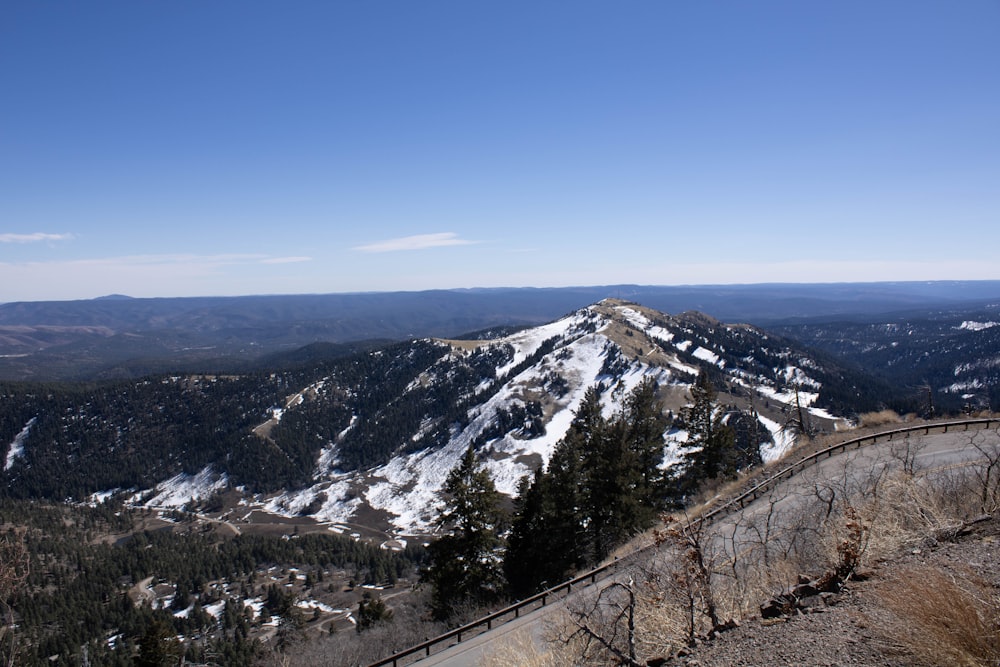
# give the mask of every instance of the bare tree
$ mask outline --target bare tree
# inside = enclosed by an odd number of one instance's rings
[[[907,432],[902,441],[893,441],[890,445],[890,457],[899,462],[904,473],[912,478],[919,471],[920,467],[917,459],[922,450],[927,446],[921,438],[911,438],[911,433]]]
[[[570,611],[570,622],[575,629],[563,640],[568,643],[577,640],[582,642],[584,656],[592,656],[596,647],[598,654],[602,652],[614,657],[617,664],[632,667],[639,667],[636,649],[636,597],[634,580],[630,577],[627,583],[615,582],[603,588],[583,607]]]
[[[710,637],[728,626],[720,621],[718,610],[713,589],[714,554],[711,552],[705,522],[697,521],[683,524],[675,523],[658,536],[659,541],[671,543],[679,552],[678,567],[674,574],[675,587],[684,595],[688,621],[687,635],[689,644],[693,644],[698,635],[704,619],[708,621],[709,628],[706,635]]]
[[[978,486],[980,502],[980,510],[984,513],[991,514],[1000,508],[1000,443],[986,435],[986,430],[968,433],[968,445],[978,451],[982,456],[981,464],[972,468]]]

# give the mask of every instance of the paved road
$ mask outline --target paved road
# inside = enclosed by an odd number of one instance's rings
[[[766,542],[790,549],[796,540],[808,539],[808,535],[797,533],[798,523],[789,519],[810,509],[837,508],[844,498],[864,496],[869,493],[873,483],[883,482],[890,471],[905,468],[919,477],[938,474],[984,460],[984,451],[1000,457],[1000,433],[995,429],[956,431],[946,433],[916,434],[856,449],[851,449],[822,460],[791,477],[740,511],[721,518],[713,523],[711,533],[716,536],[716,548],[725,550],[729,557]]]
[[[893,440],[842,451],[820,461],[785,480],[740,511],[718,518],[712,525],[711,532],[719,541],[715,546],[730,553],[742,553],[764,539],[780,542],[782,536],[776,531],[769,535],[765,532],[778,524],[770,517],[792,513],[807,503],[826,502],[834,504],[846,496],[865,492],[873,479],[883,479],[886,471],[905,467],[923,475],[961,467],[984,459],[983,449],[1000,457],[1000,432],[995,425],[988,429],[898,436]],[[542,647],[546,618],[563,607],[561,603],[552,603],[529,612],[522,611],[520,618],[444,649],[436,648],[432,656],[401,661],[400,665],[415,663],[419,666],[476,667],[484,657],[503,650],[504,645],[530,637]],[[597,585],[607,586],[607,579]]]

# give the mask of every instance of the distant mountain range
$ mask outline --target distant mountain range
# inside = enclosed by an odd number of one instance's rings
[[[315,342],[340,346],[323,351],[349,353],[362,341],[400,341],[431,336],[455,337],[489,328],[538,325],[606,298],[627,299],[669,314],[697,310],[729,322],[744,322],[765,326],[816,318],[856,320],[897,311],[986,305],[1000,300],[1000,280],[915,283],[781,284],[671,287],[624,285],[537,289],[529,288],[448,290],[411,292],[311,295],[137,299],[116,295],[85,301],[8,303],[0,305],[0,379],[82,379],[136,377],[153,372],[187,369],[246,370],[272,354],[291,352]]]

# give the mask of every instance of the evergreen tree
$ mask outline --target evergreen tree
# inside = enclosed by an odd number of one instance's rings
[[[735,475],[737,468],[737,454],[735,446],[735,435],[733,429],[724,423],[724,413],[719,408],[716,402],[717,393],[708,375],[702,370],[691,390],[692,403],[682,412],[689,435],[687,446],[689,450],[685,455],[688,465],[682,476],[681,485],[683,493],[692,493],[703,481],[719,478],[730,478]]]
[[[552,571],[548,581],[564,579],[566,575],[587,565],[590,561],[590,549],[586,526],[588,518],[588,488],[585,483],[590,435],[579,428],[579,424],[574,422],[565,437],[557,443],[549,462],[544,489],[547,495],[546,507],[548,520],[545,525],[545,532],[551,547],[549,555]],[[589,422],[593,432],[602,432],[603,420],[599,423]],[[591,411],[589,393],[584,400],[585,410]]]
[[[553,584],[566,579],[572,572],[607,556],[614,547],[652,524],[664,502],[665,480],[661,469],[666,423],[656,396],[656,384],[648,380],[627,395],[622,411],[611,421],[603,417],[599,393],[596,387],[588,389],[565,436],[557,443],[545,473],[538,472],[531,481],[523,483],[515,507],[515,514],[505,560],[505,568],[513,595],[522,596],[534,592],[545,583]]]
[[[669,425],[657,396],[658,383],[648,378],[638,385],[626,398],[623,422],[628,448],[633,455],[638,474],[638,484],[632,493],[637,499],[640,510],[636,520],[638,530],[644,529],[653,523],[659,510],[663,507],[666,495],[666,474],[662,467],[665,443],[665,431]]]
[[[549,494],[545,487],[548,480],[540,467],[532,478],[523,477],[519,485],[519,492],[514,502],[514,510],[511,527],[504,556],[504,572],[510,591],[515,598],[524,597],[534,592],[548,580],[550,560],[548,556],[553,548],[549,538],[550,510],[548,506]]]
[[[139,667],[165,667],[179,663],[182,652],[181,647],[168,623],[159,617],[154,616],[149,623],[139,643],[139,653],[134,663]]]
[[[388,608],[384,601],[379,597],[373,598],[367,591],[359,603],[357,618],[356,632],[360,633],[378,623],[390,620],[393,615],[392,610]]]
[[[636,484],[636,462],[626,443],[623,424],[617,420],[598,431],[590,440],[585,464],[586,524],[591,563],[596,562],[606,557],[614,546],[624,540],[628,536],[627,515],[634,510],[635,498],[629,493]]]
[[[584,465],[586,472],[586,505],[588,509],[587,525],[592,559],[598,561],[606,557],[614,547],[652,525],[664,503],[666,488],[664,472],[660,468],[663,459],[664,435],[667,424],[656,396],[657,384],[647,379],[635,387],[625,398],[622,410],[612,420],[603,422],[602,428],[592,430]]]
[[[500,497],[488,472],[477,463],[474,449],[470,446],[460,463],[449,473],[444,486],[446,504],[436,522],[438,526],[451,531],[430,546],[431,564],[424,572],[424,579],[433,585],[432,611],[436,619],[446,620],[454,616],[459,609],[492,603],[500,598],[504,584],[500,558],[501,536],[503,529],[504,517],[499,505]]]

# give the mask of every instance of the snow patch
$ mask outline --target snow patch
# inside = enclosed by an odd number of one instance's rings
[[[694,357],[713,364],[720,365],[719,363],[720,357],[713,352],[703,347],[699,346],[694,351],[692,354]]]
[[[645,315],[634,309],[626,306],[616,307],[616,312],[631,324],[641,329],[647,329],[651,324],[650,320]]]
[[[24,454],[24,443],[29,435],[32,427],[36,423],[37,418],[32,417],[9,445],[4,467],[5,471],[11,469],[18,458],[22,458]]]
[[[664,470],[668,469],[683,462],[685,454],[695,450],[688,448],[689,434],[686,430],[676,429],[672,429],[666,434],[665,441],[665,448],[663,461],[659,467]]]
[[[787,390],[780,392],[771,387],[761,385],[757,387],[758,392],[772,399],[781,403],[792,406],[796,404],[796,392],[793,390]],[[818,398],[818,393],[798,391],[798,400],[802,407],[807,408]]]
[[[269,499],[261,506],[264,511],[281,516],[292,517],[302,515],[306,509],[323,495],[321,506],[311,514],[317,521],[335,524],[349,521],[362,501],[351,492],[352,487],[350,475],[340,475],[333,479],[327,479],[308,488],[285,492]]]
[[[211,466],[207,466],[196,475],[192,476],[183,473],[157,485],[154,489],[155,495],[143,504],[148,507],[169,508],[180,508],[192,501],[196,502],[207,498],[227,487],[228,479],[226,475],[215,474]],[[143,494],[139,493],[131,498],[131,502],[136,503],[140,501]]]
[[[338,609],[324,603],[311,599],[296,601],[295,606],[301,609],[311,611],[317,609],[324,612],[334,614],[341,613],[345,613],[347,610]]]
[[[203,608],[206,613],[214,618],[219,618],[223,612],[225,608],[225,601],[221,601],[207,605]]]
[[[1000,323],[991,321],[987,322],[963,321],[961,325],[956,328],[975,332],[980,331],[994,327],[1000,326]]]
[[[817,390],[821,387],[821,383],[811,378],[801,369],[792,365],[786,367],[782,373],[786,384],[809,387]]]
[[[773,442],[759,444],[759,450],[762,461],[766,464],[781,458],[795,445],[796,439],[796,433],[791,429],[786,429],[776,422],[769,419],[759,414],[758,418],[761,422],[770,432]]]
[[[652,339],[663,344],[670,343],[673,339],[675,335],[674,333],[662,327],[656,326],[652,326],[646,329],[645,333]]]
[[[104,503],[122,489],[117,488],[115,489],[107,490],[99,492],[96,492],[90,495],[87,500],[87,504],[95,507]]]
[[[963,382],[953,384],[942,390],[946,393],[961,393],[967,391],[983,389],[984,385],[982,381],[977,378],[973,378],[973,379]]]
[[[544,341],[554,337],[566,339],[572,331],[581,329],[594,315],[590,309],[583,309],[555,322],[519,332],[498,340],[495,344],[510,344],[515,350],[513,358],[506,364],[497,368],[496,377],[501,378],[511,370],[534,353]],[[605,321],[601,317],[601,325]]]

